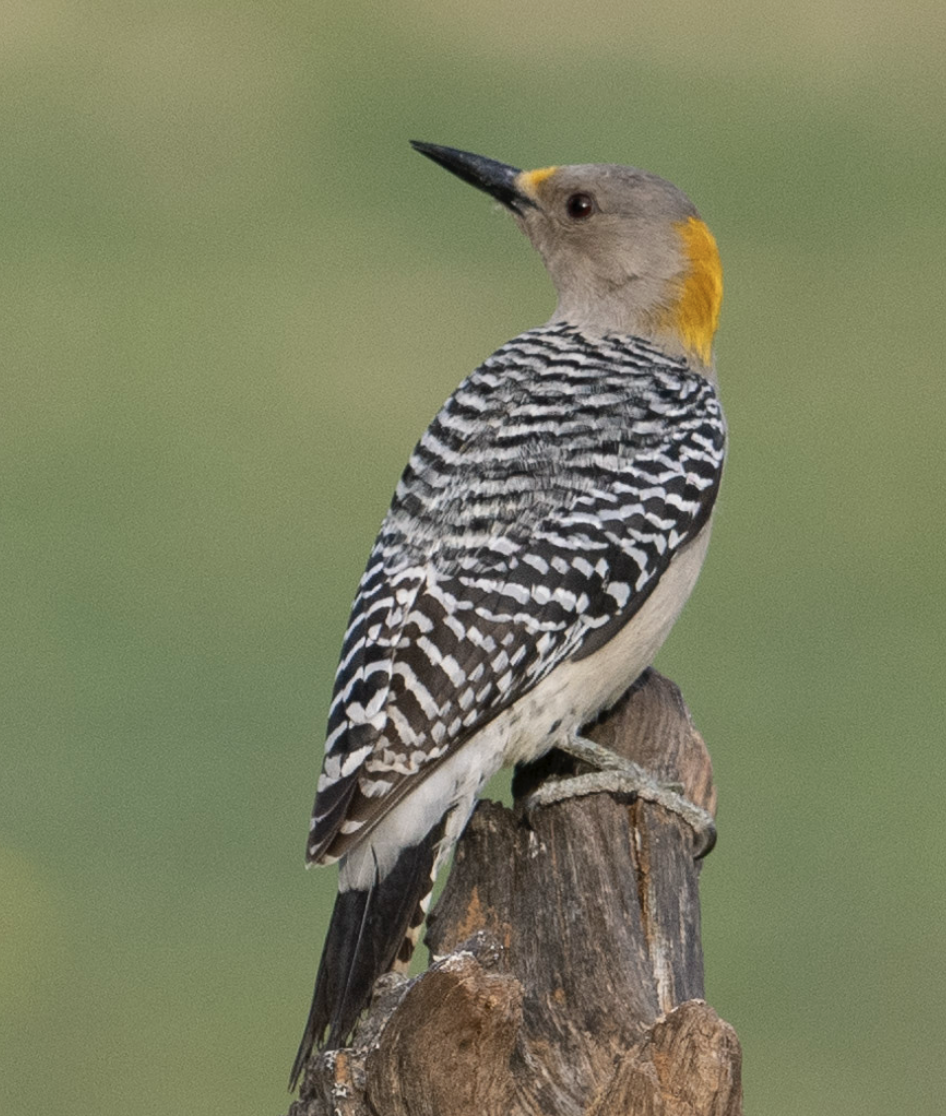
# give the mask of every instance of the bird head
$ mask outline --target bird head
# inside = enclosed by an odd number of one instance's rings
[[[608,164],[554,166],[528,171],[448,147],[412,142],[415,149],[498,200],[513,213],[518,224],[541,255],[559,296],[555,317],[592,333],[624,333],[648,338],[670,355],[684,357],[696,367],[711,370],[713,341],[722,297],[722,273],[715,239],[685,194],[666,180],[635,168]]]

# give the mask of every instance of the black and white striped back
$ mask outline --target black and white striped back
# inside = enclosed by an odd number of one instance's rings
[[[345,854],[416,781],[567,660],[584,657],[601,647],[640,609],[674,556],[706,525],[720,484],[725,442],[725,420],[710,380],[637,337],[592,338],[563,322],[526,332],[502,347],[457,388],[421,439],[402,476],[358,589],[336,679],[323,769],[308,848],[309,859],[327,862]]]

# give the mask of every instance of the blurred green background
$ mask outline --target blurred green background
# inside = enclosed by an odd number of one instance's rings
[[[12,0],[0,4],[0,249],[2,293],[2,654],[0,718],[0,1112],[51,1110],[71,1116],[285,1112],[287,1072],[301,1031],[334,885],[333,872],[303,872],[303,850],[337,648],[366,553],[412,443],[458,379],[507,338],[546,319],[554,303],[539,260],[496,206],[408,150],[409,137],[455,145],[527,167],[575,161],[631,162],[667,176],[691,194],[720,240],[728,283],[718,355],[732,450],[707,570],[658,665],[680,683],[714,755],[720,792],[720,841],[703,874],[708,997],[743,1041],[747,1111],[765,1115],[942,1113],[946,1091],[946,983],[943,494],[946,143],[942,0],[695,4],[679,0],[641,11],[625,3],[400,3]]]

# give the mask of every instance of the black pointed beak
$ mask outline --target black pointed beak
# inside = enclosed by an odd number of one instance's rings
[[[526,208],[536,208],[536,203],[517,186],[517,178],[522,173],[520,169],[488,158],[448,147],[416,141],[410,141],[413,148],[451,172],[466,182],[484,191],[518,214],[522,214]]]

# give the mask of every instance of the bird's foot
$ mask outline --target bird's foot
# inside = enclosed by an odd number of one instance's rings
[[[666,784],[660,783],[640,765],[587,738],[576,734],[557,743],[556,748],[595,769],[589,773],[546,780],[529,797],[526,804],[529,810],[571,798],[603,792],[623,793],[659,805],[681,817],[693,830],[695,837],[695,859],[702,858],[712,850],[716,840],[716,829],[713,817],[704,809],[683,796],[683,787],[678,783]]]

